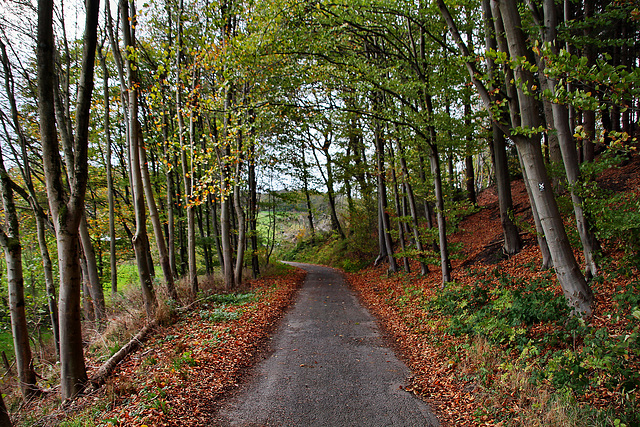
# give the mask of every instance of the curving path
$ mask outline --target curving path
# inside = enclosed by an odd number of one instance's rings
[[[272,339],[272,354],[258,364],[251,380],[221,411],[214,424],[228,426],[438,426],[438,422],[425,403],[400,388],[410,371],[384,343],[379,330],[372,317],[360,304],[345,283],[341,273],[331,268],[306,264],[289,263],[308,272],[305,282],[298,295],[297,300]]]

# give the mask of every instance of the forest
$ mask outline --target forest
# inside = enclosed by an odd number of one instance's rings
[[[495,260],[513,260],[528,247],[539,251],[526,267],[546,276],[545,290],[527,288],[539,298],[552,287],[559,315],[574,343],[595,343],[590,324],[609,315],[601,310],[606,286],[616,283],[616,331],[601,332],[612,353],[582,360],[548,356],[564,375],[601,376],[589,384],[547,378],[560,393],[584,395],[605,388],[617,425],[636,425],[640,330],[640,194],[637,187],[602,181],[603,174],[637,164],[640,129],[640,7],[635,0],[146,0],[85,0],[7,0],[0,4],[0,77],[0,189],[3,204],[0,240],[5,256],[1,264],[0,341],[5,366],[0,403],[0,425],[11,425],[26,403],[54,394],[59,405],[70,405],[89,390],[99,388],[120,361],[126,341],[114,344],[109,357],[94,359],[90,344],[124,311],[136,319],[134,333],[144,334],[216,294],[242,295],[248,283],[273,270],[276,258],[300,259],[330,242],[344,271],[355,272],[366,267],[389,277],[437,277],[436,294],[416,291],[413,297],[459,321],[456,331],[491,338],[497,327],[487,319],[506,316],[495,303],[506,295],[482,291],[482,277],[464,287],[458,276],[467,243],[454,236],[464,219],[483,212],[479,197],[487,188],[495,192],[500,237],[486,244]],[[540,323],[549,307],[541,298],[531,300],[540,307],[504,326],[498,344],[533,352],[515,325]],[[511,190],[517,181],[524,185],[517,207]],[[460,298],[469,300],[469,307],[453,306]],[[507,284],[506,274],[496,273],[498,282]]]

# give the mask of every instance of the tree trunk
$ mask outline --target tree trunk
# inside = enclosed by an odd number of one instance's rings
[[[393,272],[397,272],[397,267],[393,253],[393,249],[389,217],[387,211],[387,199],[388,201],[386,186],[384,156],[384,140],[380,123],[376,121],[374,135],[377,158],[377,173],[378,193],[379,223],[381,227],[378,232],[384,236],[380,243],[384,245],[384,251],[381,250],[381,256],[386,252],[389,264],[389,271]]]
[[[147,317],[150,319],[154,318],[157,303],[154,291],[150,264],[148,258],[149,247],[146,226],[146,211],[140,155],[140,141],[142,137],[142,131],[138,122],[138,81],[136,71],[137,67],[133,62],[133,58],[128,55],[126,61],[127,78],[128,82],[129,136],[129,151],[130,183],[133,194],[136,229],[132,242],[134,249]],[[122,17],[122,29],[124,42],[127,49],[135,49],[135,9],[129,16],[129,8],[126,0],[120,0],[120,10]]]
[[[5,169],[2,153],[0,153],[0,191],[2,195],[5,218],[5,224],[0,229],[0,243],[4,249],[7,272],[8,295],[10,312],[12,334],[21,393],[26,400],[38,392],[35,372],[32,365],[32,355],[30,346],[25,307],[23,268],[22,263],[22,249],[20,239],[18,217],[14,200],[11,180]]]
[[[79,233],[81,241],[82,249],[86,263],[88,284],[93,306],[95,320],[102,322],[106,321],[106,312],[103,288],[99,277],[96,258],[92,240],[89,233],[85,214],[82,215],[79,227]]]
[[[100,50],[100,60],[103,72],[103,89],[104,117],[105,142],[106,148],[106,157],[105,161],[107,178],[107,193],[109,217],[110,265],[110,272],[111,290],[112,294],[116,294],[118,289],[117,276],[116,242],[115,225],[115,208],[113,186],[113,179],[111,167],[112,148],[111,144],[110,123],[110,116],[109,87],[108,83],[109,75],[106,60]]]
[[[221,222],[221,238],[223,258],[223,273],[225,285],[225,289],[229,290],[234,287],[233,253],[231,242],[231,230],[230,215],[229,196],[223,196],[221,203],[220,224]],[[221,192],[223,195],[229,193],[226,169],[227,165],[221,165],[221,175],[220,179],[221,185]]]
[[[164,236],[152,186],[146,158],[146,148],[143,137],[140,131],[138,141],[139,165],[141,172],[142,183],[149,212],[149,218],[153,227],[156,244],[158,251],[160,264],[162,269],[166,287],[169,297],[176,302],[179,300],[173,277],[168,250],[166,246]]]
[[[222,271],[224,270],[224,260],[223,253],[221,245],[221,239],[220,228],[218,222],[218,215],[215,201],[209,194],[208,198],[208,202],[210,205],[210,212],[212,224],[213,232],[213,236],[215,243],[216,251],[218,258],[219,264]]]
[[[182,95],[182,82],[178,81],[176,84],[176,105],[178,121],[179,144],[181,153],[180,155],[182,166],[184,189],[184,202],[186,207],[187,225],[187,246],[189,277],[189,283],[192,295],[194,299],[198,291],[197,269],[195,253],[195,216],[192,198],[192,190],[193,166],[192,162],[188,162],[184,141],[185,126],[184,125]],[[179,76],[181,73],[182,37],[182,14],[184,10],[183,0],[180,0],[178,22],[177,42],[178,50],[176,56],[176,69]],[[193,120],[190,120],[190,149],[193,150],[193,139],[194,137]]]
[[[55,104],[53,90],[55,83],[53,20],[53,0],[38,0],[37,62],[38,66],[38,106],[45,178],[50,209],[55,224],[60,276],[60,298],[61,394],[63,401],[73,398],[84,388],[87,378],[83,352],[80,311],[81,272],[79,262],[78,239],[78,228],[82,216],[88,176],[88,131],[94,68],[99,4],[99,0],[86,0],[86,20],[83,47],[82,69],[80,75],[76,116],[76,137],[74,143],[75,158],[69,197],[65,195],[62,180],[62,164],[55,125]]]
[[[589,226],[588,221],[584,213],[582,197],[576,192],[580,179],[580,171],[577,153],[569,124],[569,117],[567,107],[553,102],[551,106],[556,130],[571,196],[576,224],[582,244],[586,267],[585,275],[589,278],[597,275],[597,266],[595,260],[595,253],[599,246],[596,238]],[[555,5],[553,1],[545,0],[544,7],[545,29],[542,33],[545,42],[553,43],[557,42],[556,32],[557,18]],[[545,79],[546,87],[552,94],[552,98],[554,97],[557,80],[549,77]],[[544,59],[540,57],[541,71],[544,71]],[[552,48],[557,54],[557,48]]]
[[[56,294],[56,288],[54,280],[52,263],[47,245],[45,233],[45,216],[39,211],[36,215],[36,226],[39,246],[42,258],[43,270],[45,278],[45,282],[48,306],[57,359],[60,360],[60,331],[58,313],[58,306]]]
[[[169,261],[173,277],[178,279],[178,272],[176,262],[176,248],[175,244],[176,240],[175,235],[175,202],[174,204],[175,196],[174,173],[171,169],[167,174],[167,226],[167,242]]]
[[[237,219],[237,234],[238,232],[236,251],[236,261],[234,275],[234,280],[236,285],[241,285],[243,277],[242,276],[244,264],[244,258],[246,247],[246,216],[241,203],[241,195],[240,186],[242,169],[244,161],[244,157],[243,153],[244,147],[243,134],[241,130],[236,139],[237,144],[236,149],[238,158],[236,164],[234,184],[234,206]]]
[[[407,256],[407,251],[404,230],[404,221],[402,218],[402,213],[400,201],[400,197],[395,166],[395,157],[392,145],[389,146],[389,151],[391,158],[391,168],[393,185],[394,195],[394,201],[398,225],[398,238],[401,246],[403,266],[405,272],[410,273],[410,267],[409,260]]]
[[[506,141],[503,133],[496,123],[492,123],[492,131],[491,136],[492,158],[494,166],[497,191],[498,195],[500,216],[504,239],[503,250],[505,255],[509,256],[514,255],[522,249],[522,243],[519,235],[519,231],[513,220],[514,212],[511,191],[511,182],[509,173],[506,149]],[[494,33],[493,15],[491,9],[490,0],[483,0],[482,3],[485,37],[485,44],[487,49],[497,50],[497,45]],[[497,81],[497,68],[495,62],[489,57],[487,57],[487,68],[491,81]],[[495,89],[494,85],[490,85],[490,90]],[[508,120],[503,113],[504,121]]]
[[[244,210],[241,205],[240,196],[240,186],[238,182],[240,170],[240,163],[238,163],[236,171],[236,182],[234,186],[234,206],[238,223],[238,233],[236,255],[236,260],[234,276],[234,281],[236,285],[242,285],[242,275],[244,264],[244,256],[246,245],[246,219]]]
[[[250,154],[248,168],[249,200],[249,232],[251,244],[251,253],[252,273],[254,280],[260,275],[260,267],[258,255],[258,246],[257,223],[258,210],[257,187],[257,183],[255,169],[255,145],[253,140],[250,145]]]
[[[204,254],[205,268],[206,274],[210,277],[213,273],[211,248],[210,245],[210,236],[209,219],[208,212],[205,212],[205,210],[209,205],[205,203],[198,206],[198,208],[196,211],[196,216],[197,224],[200,235],[203,239],[202,240],[202,246]]]
[[[532,204],[538,213],[540,220],[549,248],[558,280],[569,303],[576,313],[589,316],[592,310],[593,295],[574,257],[550,184],[543,161],[539,138],[534,137],[514,136],[530,186],[532,195]],[[500,0],[499,5],[509,47],[509,53],[512,58],[517,58],[526,56],[524,37],[521,30],[521,23],[519,13],[515,4],[508,1]],[[522,126],[530,128],[537,126],[537,111],[535,98],[527,93],[520,85],[517,90]],[[528,88],[533,84],[533,78],[522,66],[515,68],[515,78]]]
[[[434,186],[436,201],[436,214],[438,225],[438,229],[440,252],[440,257],[442,276],[443,286],[447,283],[451,281],[451,268],[448,251],[446,228],[446,222],[444,214],[444,198],[442,186],[440,165],[437,147],[432,144],[430,156],[431,171],[434,181]],[[432,132],[432,137],[435,137],[435,132]]]
[[[496,184],[498,194],[500,215],[504,239],[503,249],[505,254],[509,256],[514,255],[522,249],[522,243],[519,235],[519,231],[513,220],[514,214],[511,190],[511,184],[506,155],[506,145],[503,132],[494,124],[492,124],[492,141],[494,156]]]
[[[419,255],[419,260],[421,268],[421,275],[425,275],[429,272],[428,265],[423,261],[424,255],[424,250],[421,239],[418,216],[413,189],[409,181],[409,173],[406,161],[404,157],[404,150],[399,139],[397,139],[398,150],[403,177],[403,181],[406,195],[408,200],[409,208],[412,220],[412,228],[416,249]]]
[[[341,226],[340,222],[338,218],[335,197],[335,193],[333,185],[333,181],[332,160],[327,146],[323,151],[327,160],[326,164],[327,180],[326,184],[327,186],[327,193],[329,204],[332,228],[332,230],[336,231],[343,240],[345,235]]]
[[[302,172],[303,188],[305,195],[306,206],[307,214],[307,218],[309,226],[309,230],[311,234],[312,238],[315,238],[315,231],[313,217],[313,211],[312,206],[309,189],[307,165],[305,158],[305,151],[303,148],[302,153],[302,160],[303,168]]]
[[[475,175],[474,171],[473,158],[471,154],[467,154],[465,157],[465,182],[467,197],[470,202],[476,206],[477,202],[475,187]],[[466,102],[464,106],[465,116],[465,124],[469,133],[466,138],[467,151],[471,150],[472,141],[471,126],[471,105]]]

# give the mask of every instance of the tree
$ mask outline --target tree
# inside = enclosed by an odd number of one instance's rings
[[[146,313],[150,319],[154,317],[157,303],[153,286],[151,267],[148,256],[149,250],[146,222],[145,198],[140,155],[143,136],[138,117],[138,81],[134,56],[135,46],[135,14],[134,1],[131,5],[132,9],[130,16],[127,0],[120,0],[119,8],[122,18],[122,30],[125,47],[128,53],[125,60],[127,74],[128,92],[128,112],[129,124],[128,128],[130,181],[134,200],[134,209],[136,221],[136,231],[132,241],[134,247],[139,276],[143,293]]]
[[[529,181],[531,206],[538,214],[543,231],[548,243],[551,256],[558,279],[569,305],[579,314],[589,316],[592,311],[593,294],[580,270],[573,254],[555,198],[551,190],[551,183],[546,172],[540,144],[540,138],[537,130],[539,126],[536,100],[531,91],[535,83],[529,67],[521,63],[515,65],[514,73],[517,97],[508,102],[513,103],[517,100],[521,127],[515,130],[504,129],[515,142],[521,159],[525,179]],[[502,0],[498,4],[508,44],[508,52],[503,52],[513,60],[527,57],[525,40],[521,30],[522,26],[519,13],[514,2]],[[453,35],[461,54],[468,59],[470,53],[463,41],[444,1],[438,0],[438,6]],[[487,110],[491,110],[492,106],[490,95],[483,82],[478,79],[474,65],[469,59],[467,66],[471,79],[479,92]]]
[[[55,105],[53,89],[55,85],[55,49],[53,31],[53,0],[38,0],[37,64],[38,68],[38,108],[43,156],[43,161],[49,205],[55,226],[60,277],[60,338],[61,394],[63,400],[71,399],[82,390],[87,380],[83,349],[80,312],[80,292],[82,279],[79,261],[78,230],[84,209],[84,202],[88,177],[88,132],[96,46],[99,0],[87,0],[82,63],[76,111],[76,131],[73,145],[75,160],[70,178],[68,198],[64,189],[60,154],[55,123]]]
[[[0,226],[0,244],[4,249],[7,268],[7,280],[12,332],[19,381],[22,394],[27,399],[38,392],[35,371],[32,364],[32,358],[25,310],[24,283],[22,263],[22,247],[20,239],[18,217],[14,200],[13,189],[14,185],[5,168],[2,153],[0,149],[0,192],[2,196],[5,215],[5,225]]]

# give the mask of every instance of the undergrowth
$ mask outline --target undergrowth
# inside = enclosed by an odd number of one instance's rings
[[[438,292],[436,296],[423,302],[424,308],[429,314],[444,317],[447,333],[468,339],[461,352],[457,352],[457,362],[470,366],[471,380],[482,388],[485,412],[519,425],[640,425],[640,414],[637,398],[640,387],[640,295],[640,281],[637,277],[615,293],[613,311],[606,314],[606,321],[591,321],[571,316],[564,296],[555,291],[557,287],[549,275],[539,279],[507,277],[496,269],[491,272],[470,272],[476,277],[474,286],[452,284]],[[504,415],[505,396],[524,411]],[[602,395],[600,405],[587,405],[588,397]],[[624,274],[626,267],[621,266],[609,274]]]

